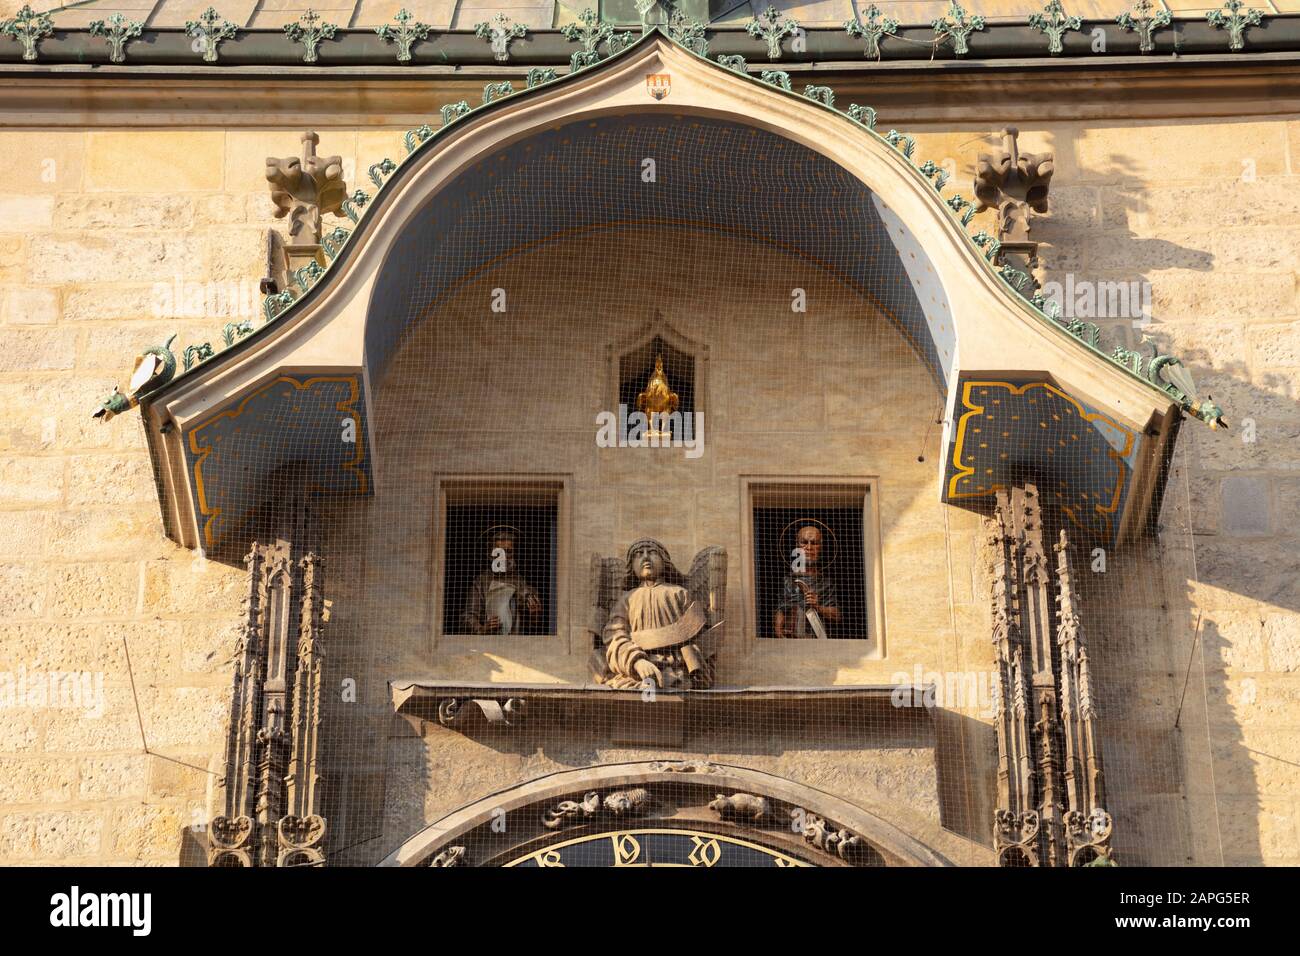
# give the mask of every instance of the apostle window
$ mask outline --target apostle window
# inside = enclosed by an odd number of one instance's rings
[[[792,483],[746,481],[749,516],[749,540],[755,632],[759,638],[791,640],[869,640],[878,643],[878,538],[873,483],[869,480],[810,479]]]
[[[436,628],[440,635],[472,637],[552,636],[562,632],[559,617],[561,521],[563,481],[518,481],[487,478],[439,481],[439,566],[434,574],[441,587]]]

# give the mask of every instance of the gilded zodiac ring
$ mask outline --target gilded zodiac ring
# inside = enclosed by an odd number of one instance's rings
[[[810,517],[801,517],[789,522],[782,530],[778,538],[778,545],[781,563],[784,565],[791,561],[793,552],[797,547],[797,537],[799,530],[806,526],[814,526],[822,532],[824,541],[828,541],[829,545],[818,563],[819,570],[826,571],[833,565],[838,556],[838,538],[834,531],[823,521]]]
[[[698,867],[713,867],[721,857],[722,852],[718,839],[705,840],[693,835],[692,840],[692,849],[688,857],[691,864]]]
[[[627,866],[635,864],[641,853],[641,846],[638,840],[631,834],[617,834],[612,837],[616,865]]]

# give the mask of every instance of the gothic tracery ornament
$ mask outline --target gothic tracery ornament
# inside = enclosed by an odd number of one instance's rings
[[[1099,736],[1081,615],[1074,588],[1069,539],[1063,528],[1051,550],[1056,556],[1055,567],[1048,561],[1044,521],[1035,486],[1029,484],[998,492],[996,509],[988,523],[995,668],[993,686],[996,699],[994,723],[998,750],[997,805],[994,815],[994,849],[1000,866],[1080,866],[1102,859],[1111,862],[1111,821],[1105,805]]]

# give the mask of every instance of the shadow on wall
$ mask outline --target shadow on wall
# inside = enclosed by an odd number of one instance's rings
[[[1291,276],[1280,276],[1276,292],[1268,274],[1233,274],[1234,263],[1216,255],[1222,241],[1233,241],[1232,225],[1268,225],[1267,211],[1255,222],[1254,180],[1199,187],[1147,188],[1131,159],[1114,156],[1079,185],[1053,184],[1053,217],[1035,222],[1046,282],[1075,291],[1074,305],[1086,300],[1089,282],[1095,309],[1115,299],[1099,292],[1102,283],[1141,288],[1139,306],[1123,314],[1077,315],[1100,326],[1105,352],[1119,344],[1151,357],[1142,340],[1181,358],[1203,396],[1214,395],[1232,429],[1223,433],[1186,421],[1170,468],[1157,539],[1111,556],[1104,586],[1091,588],[1092,646],[1103,692],[1108,788],[1115,806],[1117,856],[1122,862],[1253,865],[1297,855],[1293,795],[1300,785],[1294,734],[1254,729],[1291,700],[1279,677],[1252,674],[1280,668],[1267,654],[1293,645],[1300,594],[1295,543],[1277,510],[1283,488],[1267,474],[1300,469],[1300,417],[1294,377],[1260,372],[1251,360],[1249,318],[1291,313]],[[1136,235],[1134,228],[1175,233],[1183,242]],[[1265,263],[1287,252],[1260,248],[1250,255]]]

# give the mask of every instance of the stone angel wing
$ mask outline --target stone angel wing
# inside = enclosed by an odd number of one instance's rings
[[[608,677],[603,640],[603,633],[613,605],[621,594],[626,567],[623,560],[593,554],[591,560],[591,582],[593,601],[591,633],[593,649],[589,661],[593,679],[600,683]]]
[[[686,585],[692,601],[700,606],[705,615],[706,627],[696,639],[696,643],[704,657],[711,660],[717,652],[723,636],[726,610],[727,552],[723,547],[711,546],[703,549],[696,554],[686,578]]]
[[[697,603],[705,613],[707,624],[711,628],[725,620],[727,575],[727,552],[723,547],[711,546],[699,551],[692,562],[687,578],[687,588],[693,601]]]
[[[603,644],[602,637],[612,606],[622,593],[626,568],[623,560],[616,557],[604,557],[593,553],[591,561],[593,608],[592,630],[593,636],[593,646],[599,647]]]

